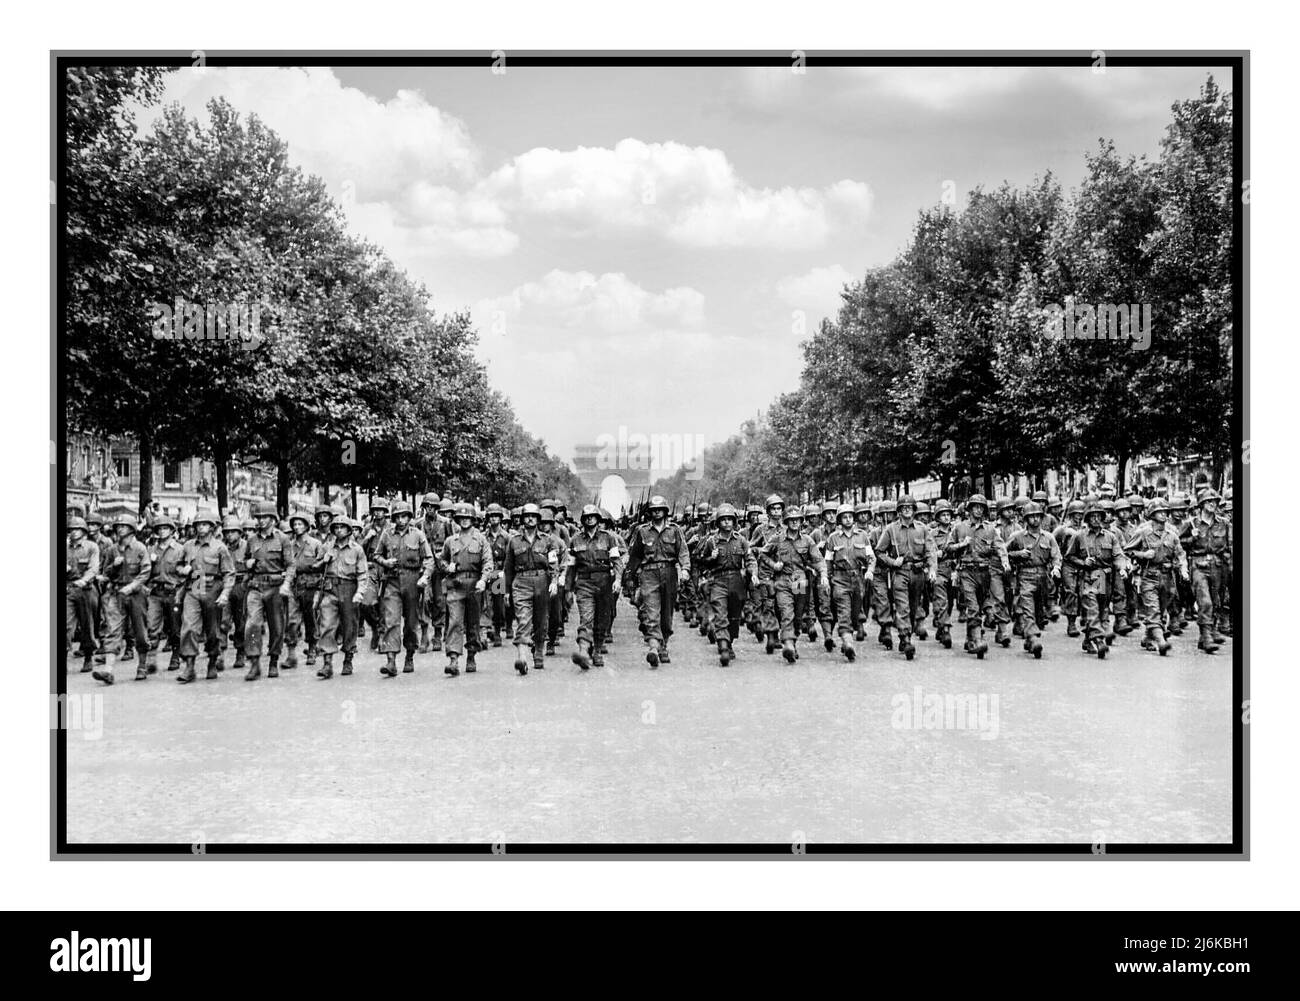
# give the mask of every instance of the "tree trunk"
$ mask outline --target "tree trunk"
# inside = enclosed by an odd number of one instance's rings
[[[138,437],[139,451],[139,513],[142,518],[152,502],[153,492],[152,476],[153,472],[153,444],[151,435],[147,432],[142,432]]]
[[[358,502],[358,494],[356,484],[350,485],[350,505],[349,516],[353,518],[357,518]]]
[[[282,459],[277,464],[277,483],[276,504],[281,517],[287,517],[289,510],[290,471],[288,459]]]
[[[229,468],[231,459],[229,445],[227,440],[223,435],[214,446],[214,462],[216,470],[218,511],[223,515],[230,513],[228,493],[229,485]]]
[[[983,488],[984,496],[991,501],[994,497],[993,480],[992,472],[986,472],[983,476]]]
[[[941,471],[939,476],[940,480],[940,497],[948,499],[952,481],[951,475],[945,471]]]
[[[1126,473],[1130,458],[1127,453],[1119,453],[1117,456],[1117,481],[1116,486],[1117,496],[1126,496],[1128,479]]]

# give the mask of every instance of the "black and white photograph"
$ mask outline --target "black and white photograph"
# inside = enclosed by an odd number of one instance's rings
[[[54,52],[54,548],[66,558],[55,584],[53,853],[59,857],[460,855],[1241,857],[1246,851],[1246,377],[1247,54],[1237,50],[893,54],[791,50],[744,52]]]

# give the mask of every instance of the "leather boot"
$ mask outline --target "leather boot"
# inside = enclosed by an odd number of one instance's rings
[[[426,654],[430,652],[429,629],[427,625],[421,625],[420,632],[419,653]]]
[[[195,666],[194,668],[196,657],[188,656],[182,658],[183,662],[183,666],[180,674],[177,679],[178,683],[187,684],[196,681]]]
[[[793,640],[788,639],[783,641],[782,646],[782,654],[787,663],[793,664],[797,658],[797,654]]]
[[[730,663],[731,657],[731,645],[726,639],[719,639],[717,642],[717,648],[721,665],[725,667]]]
[[[209,655],[208,659],[206,675],[206,680],[213,680],[217,679],[219,670],[224,668],[220,654]]]
[[[467,652],[465,670],[466,673],[476,673],[477,669],[476,658],[476,652],[471,650]]]
[[[443,646],[443,628],[440,626],[435,626],[434,633],[430,645],[431,652],[438,652],[442,650]]]
[[[255,681],[260,679],[262,675],[260,664],[260,656],[256,656],[247,657],[247,672],[244,677],[244,681]]]
[[[1208,654],[1215,654],[1219,648],[1217,643],[1213,640],[1210,626],[1199,626],[1200,639],[1198,641],[1197,647]]]
[[[332,661],[332,654],[327,652],[322,655],[322,666],[316,671],[317,678],[326,679],[332,678],[333,674]]]
[[[444,668],[444,675],[451,677],[458,677],[460,673],[458,665],[458,654],[454,653],[449,653],[447,663]]]
[[[592,664],[589,652],[590,643],[580,638],[577,642],[577,648],[571,655],[572,662],[577,665],[583,670],[589,670]]]
[[[346,653],[345,652],[341,671],[341,675],[347,676],[353,673],[353,653]]]
[[[647,662],[652,669],[658,668],[660,662],[659,653],[659,644],[655,640],[650,640],[646,656]]]
[[[386,654],[386,664],[380,668],[381,675],[391,678],[396,677],[398,672],[396,664],[396,652],[390,652]]]
[[[116,655],[112,654],[106,654],[105,659],[104,670],[93,670],[92,677],[96,680],[107,685],[112,685],[114,682],[114,676],[113,672],[116,660]]]
[[[513,665],[515,669],[520,676],[526,675],[528,670],[527,655],[526,656],[527,647],[523,644],[516,644],[516,658]]]
[[[402,669],[402,673],[413,673],[415,669],[414,660],[414,651],[408,650],[406,652]]]
[[[1072,637],[1077,637],[1082,634],[1077,624],[1075,615],[1067,615],[1067,636]]]
[[[277,659],[268,657],[268,668],[266,674],[268,679],[279,677],[280,671],[279,664]]]

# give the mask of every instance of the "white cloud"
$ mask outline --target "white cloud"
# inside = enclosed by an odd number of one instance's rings
[[[515,213],[550,220],[575,235],[608,234],[623,231],[653,232],[673,242],[694,247],[758,246],[798,249],[821,247],[834,225],[858,222],[869,213],[873,196],[865,183],[843,180],[824,188],[801,187],[757,188],[740,179],[723,151],[674,143],[647,143],[628,137],[611,148],[581,147],[566,151],[543,148],[531,149],[495,171],[482,186]]]
[[[803,274],[786,276],[779,280],[776,287],[779,298],[789,306],[806,311],[816,316],[833,315],[839,310],[841,291],[844,285],[857,279],[838,263],[824,267],[815,267]]]

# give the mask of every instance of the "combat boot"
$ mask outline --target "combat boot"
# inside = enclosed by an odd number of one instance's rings
[[[371,630],[370,647],[371,652],[377,652],[379,648],[379,639],[378,630]]]
[[[491,643],[494,648],[500,648],[502,645],[502,641],[500,632],[494,629],[491,635]]]
[[[440,652],[443,647],[443,628],[440,626],[435,626],[433,636],[430,645],[431,652]]]
[[[940,626],[937,631],[936,640],[946,649],[951,649],[952,645],[952,640],[949,626]]]
[[[420,630],[420,638],[418,650],[422,654],[426,654],[430,652],[429,628],[427,625],[421,625]]]
[[[716,642],[717,649],[721,666],[725,667],[728,666],[732,658],[732,652],[730,640],[723,638],[719,638]]]
[[[831,654],[835,649],[835,642],[831,634],[830,630],[824,629],[824,636],[823,645],[826,652]]]
[[[1152,638],[1158,651],[1160,656],[1166,656],[1172,648],[1172,643],[1168,641],[1160,627],[1155,627],[1152,631]]]
[[[214,654],[208,657],[206,676],[206,680],[216,680],[219,676],[218,672],[224,667],[220,655]]]
[[[476,658],[476,652],[471,650],[467,652],[465,670],[466,673],[476,673],[477,669]]]
[[[650,639],[646,656],[646,660],[652,670],[658,667],[660,662],[659,651],[659,644],[655,641]]]
[[[856,658],[856,650],[849,638],[850,634],[846,633],[841,635],[842,645],[842,651],[843,655],[848,662],[854,662]]]
[[[297,665],[298,667],[296,645],[285,645],[285,660],[283,666],[284,670],[296,669]],[[268,671],[268,677],[275,676]]]
[[[995,641],[1005,649],[1009,649],[1012,637],[1008,632],[1006,623],[1002,623],[997,626],[995,634]]]
[[[514,663],[514,667],[520,676],[526,675],[528,670],[527,660],[525,652],[527,648],[522,644],[516,644],[516,651],[517,655]]]
[[[1038,636],[1027,636],[1025,640],[1025,646],[1026,652],[1030,653],[1035,659],[1041,659],[1043,651],[1043,646]]]
[[[333,677],[332,654],[325,652],[322,656],[322,664],[316,673],[317,677],[323,679],[329,679]]]
[[[115,654],[107,654],[105,657],[105,665],[103,670],[94,670],[92,673],[92,678],[107,685],[112,685],[114,682],[113,670],[117,659]]]
[[[890,632],[890,628],[887,624],[880,627],[878,638],[878,643],[887,650],[893,650],[893,641]]]
[[[83,663],[79,673],[89,673],[93,672],[93,654],[86,654],[83,659]]]
[[[667,664],[671,662],[667,641],[664,641],[661,646],[659,653],[659,659],[661,664]]]
[[[251,656],[247,658],[248,668],[244,678],[245,681],[255,681],[261,679],[260,656]]]
[[[314,666],[317,660],[318,650],[314,644],[309,646],[306,652],[306,658],[305,663],[308,668]]]
[[[267,679],[275,678],[279,678],[280,670],[278,659],[269,657],[268,660],[268,668],[266,673]]]
[[[1202,625],[1199,628],[1200,637],[1198,641],[1197,647],[1208,654],[1215,654],[1219,648],[1213,639],[1211,632],[1211,627]]]
[[[402,673],[413,673],[415,669],[414,660],[414,651],[410,650],[406,651],[402,669]]]
[[[783,656],[788,663],[793,664],[797,658],[797,652],[795,646],[794,640],[789,639],[782,642],[782,652]]]
[[[1067,636],[1072,637],[1077,637],[1081,635],[1081,631],[1078,626],[1075,615],[1067,615]]]
[[[1116,617],[1114,628],[1114,633],[1120,636],[1127,636],[1132,632],[1134,627],[1129,621],[1127,615],[1121,614]]]
[[[860,623],[854,634],[854,639],[858,642],[863,642],[866,638],[866,632]]]
[[[555,642],[551,640],[547,640],[545,647],[545,655],[550,656],[555,656]]]
[[[604,654],[605,650],[603,644],[602,645],[594,648],[592,656],[592,665],[595,667],[602,667],[605,665]]]
[[[238,671],[244,668],[246,663],[246,659],[245,654],[242,648],[238,648],[232,666],[232,671]]]
[[[353,674],[353,654],[345,652],[341,671],[341,675],[347,676]]]
[[[397,676],[398,670],[396,664],[396,652],[387,652],[385,665],[380,668],[380,674],[386,677],[393,678]]]
[[[775,650],[777,646],[777,634],[774,632],[767,632],[765,635],[765,652],[768,654],[772,654]]]
[[[534,649],[533,660],[533,670],[536,671],[544,670],[544,657],[543,653],[536,649]]]
[[[119,658],[119,662],[126,662],[131,661],[135,658],[134,648],[130,646],[127,646]]]
[[[447,663],[444,668],[444,675],[451,677],[458,677],[460,673],[458,665],[458,654],[454,653],[449,653]]]
[[[1211,637],[1213,642],[1221,646],[1227,643],[1228,637],[1221,632],[1217,624],[1211,627]]]
[[[924,626],[918,626],[915,631],[915,638],[921,641],[927,641],[929,637],[929,634],[927,630]]]
[[[178,683],[187,684],[196,681],[195,667],[194,666],[196,658],[191,656],[183,657],[183,666],[180,674],[177,679]]]
[[[915,647],[911,641],[910,634],[900,634],[899,641],[899,652],[903,654],[908,661],[913,661],[915,653]]]
[[[572,662],[580,667],[584,671],[590,669],[592,662],[588,652],[589,644],[584,640],[579,639],[577,643],[577,647],[571,656]]]
[[[180,657],[178,649],[172,649],[170,655],[167,671],[170,672],[178,670],[180,666]]]

